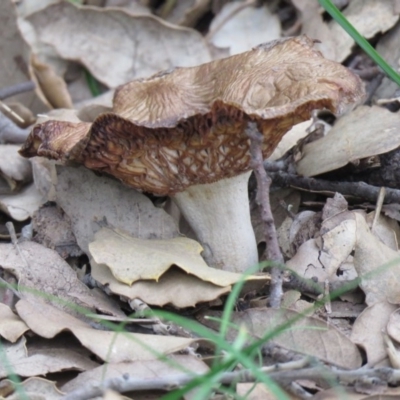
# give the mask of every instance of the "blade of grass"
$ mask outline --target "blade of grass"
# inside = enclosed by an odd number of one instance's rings
[[[339,25],[346,31],[377,65],[379,65],[386,75],[398,85],[400,86],[400,76],[381,56],[371,45],[353,26],[344,16],[337,7],[333,4],[331,0],[318,0],[320,5],[324,8]]]

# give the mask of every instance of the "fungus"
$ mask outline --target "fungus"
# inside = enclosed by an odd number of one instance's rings
[[[268,158],[282,137],[293,125],[308,119],[313,109],[328,109],[337,115],[353,107],[363,96],[363,87],[360,79],[338,63],[324,59],[320,53],[313,49],[313,40],[303,36],[295,38],[286,38],[262,45],[244,53],[191,68],[178,68],[123,85],[115,92],[113,112],[100,115],[92,124],[50,121],[35,126],[20,152],[24,157],[43,156],[67,163],[79,163],[91,169],[112,175],[131,187],[158,195],[169,195],[175,201],[203,245],[205,258],[210,266],[241,273],[258,262],[256,241],[250,219],[247,185],[250,169],[249,140],[245,132],[248,122],[254,122],[264,138],[262,146],[263,156]]]

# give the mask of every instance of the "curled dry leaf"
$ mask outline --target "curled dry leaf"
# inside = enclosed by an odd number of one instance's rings
[[[169,239],[179,235],[176,223],[164,210],[153,205],[149,198],[133,189],[125,187],[110,177],[104,176],[100,177],[83,168],[61,167],[58,170],[55,200],[58,204],[69,217],[72,226],[72,230],[81,249],[87,253],[89,243],[94,240],[95,233],[103,227],[119,228],[135,237],[143,239]]]
[[[141,334],[137,334],[126,332],[118,332],[92,329],[89,325],[74,317],[48,304],[42,302],[38,302],[33,303],[26,300],[20,300],[16,306],[17,311],[19,315],[29,327],[36,334],[45,338],[52,338],[63,331],[71,331],[81,344],[95,354],[101,359],[113,363],[141,360],[150,360],[157,359],[160,354],[170,354],[183,349],[191,345],[195,340],[186,338]]]
[[[400,146],[400,114],[391,112],[387,109],[376,106],[360,106],[355,110],[339,119],[327,135],[320,139],[305,145],[303,149],[303,155],[301,159],[297,164],[297,171],[300,175],[309,176],[314,176],[337,169],[346,165],[350,162],[355,162],[361,159],[388,152]]]
[[[372,234],[364,218],[357,213],[354,213],[357,226],[356,230],[357,234],[356,243],[354,251],[354,265],[361,280],[360,286],[366,295],[366,302],[369,306],[381,301],[387,301],[393,304],[400,304],[400,256],[398,252],[393,250],[384,244]]]
[[[2,31],[8,33],[0,36],[0,53],[2,56],[2,67],[0,70],[0,88],[2,88],[20,83],[30,79],[29,68],[29,63],[30,51],[28,46],[22,38],[17,24],[16,11],[12,1],[0,1],[0,24]],[[47,109],[34,92],[27,92],[22,94],[12,97],[12,101],[18,101],[31,109],[35,113],[42,112]]]
[[[201,17],[203,17],[206,12],[210,10],[211,6],[211,0],[178,0],[175,1],[171,10],[166,10],[166,8],[170,8],[170,3],[164,3],[165,7],[161,10],[160,17],[164,18],[169,22],[178,25],[190,27],[193,27]]]
[[[4,179],[7,183],[11,191],[16,191],[21,185],[32,181],[32,168],[29,162],[20,156],[18,153],[20,146],[16,145],[0,145],[0,177]]]
[[[92,7],[78,7],[69,2],[59,2],[28,16],[27,20],[32,24],[40,41],[54,47],[59,55],[65,59],[79,61],[88,69],[97,80],[112,88],[116,87],[132,79],[148,76],[160,70],[178,66],[190,66],[209,61],[210,55],[202,36],[195,30],[173,26],[153,16],[140,14],[135,15],[116,9],[104,9]]]
[[[248,50],[262,43],[273,41],[281,37],[281,31],[280,22],[278,16],[270,12],[267,6],[257,7],[250,5],[243,8],[243,2],[228,2],[211,22],[209,30],[211,34],[210,42],[215,46],[219,48],[228,48],[231,56]]]
[[[346,261],[353,250],[356,238],[356,224],[354,220],[350,218],[343,221],[335,227],[328,231],[318,239],[311,239],[302,244],[293,258],[287,262],[287,266],[304,278],[312,278],[317,277],[320,282],[324,282],[327,279],[333,279],[339,267]]]
[[[388,63],[390,65],[395,68],[398,68],[399,63],[400,59],[400,48],[399,44],[400,32],[400,24],[396,24],[393,29],[386,33],[378,42],[376,46],[377,51]],[[396,96],[396,90],[398,89],[398,85],[393,81],[389,78],[385,76],[383,79],[381,84],[376,91],[374,96],[374,100],[383,99],[393,98],[393,96]]]
[[[12,311],[7,305],[0,303],[0,336],[8,341],[12,343],[16,342],[29,328],[19,317],[12,312]]]
[[[360,353],[357,347],[339,331],[325,321],[311,317],[307,317],[294,311],[286,309],[263,309],[250,309],[246,311],[233,313],[232,317],[230,321],[233,325],[240,326],[244,325],[250,334],[259,338],[263,337],[267,332],[277,328],[279,325],[288,324],[287,328],[283,329],[277,335],[272,338],[273,342],[287,349],[309,355],[314,356],[343,368],[351,369],[360,367],[362,362]],[[237,334],[237,330],[231,329],[228,339],[233,340]],[[209,321],[205,324],[215,328],[219,323]],[[215,315],[218,313],[210,311],[207,315]]]
[[[231,286],[220,287],[205,281],[176,268],[171,268],[161,276],[158,281],[147,280],[143,280],[136,282],[129,286],[118,281],[112,274],[110,270],[107,266],[97,263],[91,260],[91,274],[96,281],[108,287],[111,292],[129,299],[133,299],[138,298],[147,304],[155,306],[162,306],[169,304],[179,308],[194,307],[197,303],[212,301],[227,293],[231,290]]]
[[[395,12],[394,5],[395,1],[374,1],[352,0],[343,12],[346,18],[361,35],[369,39],[378,33],[386,31],[396,24],[399,18],[399,14]],[[336,61],[343,62],[350,54],[355,42],[353,38],[334,21],[331,21],[330,26],[331,34],[336,46]]]
[[[47,348],[32,348],[32,355],[29,348],[26,347],[26,339],[23,337],[16,343],[12,345],[8,344],[3,344],[3,350],[12,371],[18,376],[27,377],[41,375],[45,375],[49,373],[60,372],[66,370],[78,370],[80,371],[93,369],[99,365],[76,351],[72,350],[67,347],[46,349]],[[9,370],[2,364],[0,367],[0,377],[5,379],[9,374]]]
[[[18,289],[24,298],[30,299],[34,302],[44,298],[47,301],[62,309],[79,316],[80,314],[72,305],[84,307],[95,312],[98,308],[98,304],[99,300],[93,296],[88,287],[79,280],[75,271],[53,250],[48,249],[34,242],[25,241],[18,245],[20,252],[11,244],[0,244],[0,266],[16,276],[18,280]],[[110,315],[125,316],[122,312],[113,308],[106,303],[100,305],[103,310],[105,309]]]
[[[153,280],[158,281],[163,274],[174,265],[178,266],[181,270],[202,280],[221,287],[229,286],[240,281],[242,275],[209,267],[200,255],[202,248],[196,241],[182,237],[160,240],[152,239],[148,240],[138,239],[119,231],[103,228],[95,236],[95,241],[89,244],[89,252],[97,264],[108,266],[116,279],[128,285],[140,280]],[[258,279],[264,282],[269,278],[264,276],[250,277],[246,279]]]
[[[63,394],[58,389],[55,382],[42,378],[32,377],[21,382],[23,393],[30,399],[34,399],[41,400],[45,399],[48,400],[62,400]],[[20,391],[14,391],[11,395],[7,396],[7,400],[21,400]],[[15,389],[15,383],[12,383],[12,388]]]
[[[357,318],[353,326],[352,332],[350,337],[352,341],[362,347],[366,351],[368,366],[372,367],[381,362],[387,358],[387,354],[382,333],[386,332],[391,314],[397,309],[397,306],[391,304],[385,301],[378,302],[366,308]]]
[[[33,215],[46,200],[43,197],[36,188],[34,184],[30,184],[23,189],[17,194],[5,195],[0,195],[0,210],[4,212],[15,220],[20,221],[24,221]]]
[[[57,75],[57,74],[51,66],[40,61],[38,57],[32,54],[31,59],[31,63],[38,86],[47,102],[49,103],[49,107],[56,108],[73,108],[71,97],[68,91],[66,83],[63,78]]]

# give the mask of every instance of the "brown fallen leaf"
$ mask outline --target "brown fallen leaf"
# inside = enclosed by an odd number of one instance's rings
[[[271,331],[281,325],[288,324],[288,326],[277,333],[271,340],[278,345],[290,350],[313,356],[343,368],[349,369],[360,368],[362,360],[360,353],[357,347],[350,340],[334,327],[325,321],[310,317],[306,317],[294,311],[286,309],[258,308],[260,309],[250,309],[246,311],[233,313],[230,322],[237,326],[244,326],[251,335],[260,338],[264,336],[268,331]],[[237,334],[237,330],[231,329],[227,340],[233,340]],[[206,320],[205,324],[215,329],[220,325],[212,321]],[[219,316],[218,312],[208,311],[203,314],[211,316]]]
[[[105,176],[97,176],[87,169],[82,168],[60,167],[58,170],[55,200],[71,220],[72,230],[81,249],[88,254],[88,245],[94,238],[95,233],[103,227],[108,227],[121,229],[138,238],[147,239],[153,238],[162,239],[168,239],[179,235],[176,223],[163,209],[155,207],[149,198],[135,190],[124,186],[113,179]]]
[[[16,276],[18,280],[18,288],[23,298],[38,301],[41,299],[53,304],[57,307],[78,316],[82,315],[73,306],[79,306],[94,311],[100,307],[104,313],[105,309],[109,315],[124,316],[122,312],[104,301],[103,304],[99,304],[99,299],[93,296],[88,287],[79,280],[75,271],[60,257],[56,251],[48,249],[41,245],[30,241],[25,241],[18,245],[20,252],[11,244],[0,243],[0,265],[4,270],[8,271]]]
[[[12,1],[0,1],[0,25],[2,29],[8,35],[1,35],[0,40],[0,54],[2,54],[2,67],[0,70],[0,88],[2,88],[30,80],[29,64],[30,50],[28,46],[21,36],[17,23],[16,12],[15,7]],[[9,100],[17,101],[30,108],[35,115],[48,109],[43,102],[37,96],[34,91],[31,91],[14,96]]]
[[[139,298],[147,304],[157,306],[162,306],[169,304],[179,308],[194,307],[197,303],[213,301],[221,296],[230,292],[231,286],[222,287],[204,281],[177,268],[171,268],[161,276],[158,281],[144,280],[138,281],[129,286],[118,281],[112,274],[110,270],[107,266],[97,263],[91,260],[91,273],[94,279],[103,285],[106,285],[112,293],[131,299]]]
[[[8,368],[5,367],[3,363],[0,367],[0,377],[4,378],[9,375],[10,369],[18,376],[27,377],[41,375],[45,375],[49,373],[60,372],[66,370],[76,370],[80,371],[87,370],[91,370],[99,365],[92,361],[87,357],[82,355],[78,352],[71,349],[66,346],[47,349],[32,348],[33,354],[30,354],[29,347],[27,349],[26,340],[23,336],[16,344],[2,344],[5,358],[7,356]]]
[[[27,20],[32,24],[40,41],[52,46],[63,59],[78,61],[85,66],[97,80],[109,87],[114,88],[133,79],[148,76],[161,70],[177,66],[191,66],[210,61],[210,54],[202,37],[197,31],[187,28],[182,28],[171,25],[154,16],[139,14],[135,15],[116,9],[106,9],[87,7],[78,7],[69,2],[61,2],[51,5],[28,16]]]
[[[160,240],[154,239],[145,240],[132,237],[121,231],[104,228],[95,234],[95,241],[89,244],[89,252],[97,264],[108,266],[115,278],[121,282],[130,285],[139,280],[158,280],[171,266],[175,265],[185,272],[205,281],[221,287],[229,286],[241,280],[242,274],[210,268],[201,256],[202,248],[198,242],[184,237]],[[248,276],[245,280],[258,279],[264,282],[266,278],[262,276],[256,277]]]
[[[24,188],[17,194],[4,195],[0,195],[0,210],[4,212],[15,220],[20,221],[24,221],[33,215],[46,200],[43,197],[36,188],[34,184],[30,184]]]
[[[63,78],[57,75],[57,74],[51,66],[39,60],[38,56],[32,55],[31,58],[31,63],[38,85],[38,90],[41,90],[44,98],[48,101],[49,107],[56,108],[73,108],[72,100],[65,82]]]
[[[266,5],[259,7],[251,6],[243,7],[243,2],[230,2],[225,4],[221,11],[214,17],[210,25],[209,32],[210,37],[208,41],[218,48],[228,48],[231,56],[248,50],[262,43],[273,41],[281,37],[281,28],[279,19],[277,15],[271,13]],[[241,9],[239,12],[235,13],[236,9]],[[227,19],[228,15],[232,15],[231,17]]]
[[[361,159],[388,152],[400,146],[400,115],[378,106],[361,106],[339,119],[327,135],[320,139],[310,143],[304,146],[302,158],[297,164],[297,171],[300,175],[307,176],[313,176],[334,170]],[[329,152],[325,151],[329,148]]]
[[[83,386],[94,385],[104,380],[122,376],[125,374],[141,379],[154,379],[168,375],[187,373],[194,372],[198,374],[206,373],[209,369],[205,363],[199,359],[188,355],[172,355],[162,360],[155,360],[141,361],[107,364],[79,374],[77,377],[62,386],[62,390],[67,393],[79,388]]]
[[[33,377],[25,380],[21,383],[23,392],[29,399],[34,400],[61,400],[63,396],[62,392],[57,389],[56,383],[46,379],[37,377]],[[7,395],[7,400],[21,400],[20,391],[16,391],[8,397]]]
[[[20,300],[16,305],[18,314],[34,333],[45,338],[52,338],[61,332],[66,330],[72,332],[82,345],[98,356],[101,360],[114,363],[143,360],[150,360],[157,359],[160,354],[170,354],[183,349],[191,345],[195,340],[177,337],[141,334],[126,332],[119,332],[100,330],[94,329],[84,322],[48,304],[38,301],[32,303],[26,300]]]
[[[354,265],[361,280],[360,286],[366,295],[365,303],[371,306],[377,302],[384,301],[394,304],[400,304],[400,254],[384,244],[372,234],[364,218],[357,213],[354,213],[357,227],[356,230],[357,237],[354,252]]]
[[[12,311],[7,305],[0,303],[0,336],[10,342],[14,343],[29,329],[27,325],[15,314]]]
[[[374,304],[365,309],[357,318],[353,326],[351,336],[351,340],[360,346],[366,351],[367,357],[367,364],[369,367],[373,367],[387,358],[387,354],[383,338],[382,333],[386,331],[390,316],[398,307],[385,301],[382,301]]]
[[[384,32],[394,26],[399,19],[399,15],[395,12],[393,2],[391,1],[374,1],[352,0],[343,12],[345,17],[361,35],[367,38],[371,38],[379,32]],[[336,45],[336,61],[343,62],[349,56],[354,45],[354,40],[337,22],[333,20],[329,23],[332,37]]]
[[[4,145],[0,145],[0,175],[7,183],[10,189],[10,192],[14,192],[18,190],[22,185],[27,183],[32,182],[32,168],[29,162],[27,163],[18,153],[20,146],[16,145],[6,145],[2,144]]]

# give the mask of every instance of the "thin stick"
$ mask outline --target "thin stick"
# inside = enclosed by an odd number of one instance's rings
[[[325,383],[329,377],[329,382],[340,382],[343,384],[352,385],[361,379],[368,378],[376,378],[390,384],[395,385],[400,383],[400,370],[387,367],[371,368],[361,368],[354,370],[343,370],[332,367],[327,367],[323,365],[310,368],[286,369],[275,372],[270,371],[270,367],[261,368],[260,371],[268,374],[270,378],[282,385],[286,385],[291,382],[303,379],[312,380],[323,380]],[[172,375],[158,378],[148,379],[140,379],[126,375],[115,378],[111,378],[106,380],[101,384],[82,387],[67,394],[61,400],[84,400],[99,396],[101,396],[106,389],[113,389],[121,393],[129,391],[154,390],[173,390],[183,386],[201,375],[193,374],[179,374]],[[234,382],[254,382],[256,377],[248,370],[242,370],[238,371],[221,373],[218,377],[218,382],[224,384],[230,384]]]
[[[275,262],[280,265],[284,265],[284,260],[281,252],[279,246],[276,229],[272,213],[269,196],[271,181],[264,168],[262,150],[263,135],[258,131],[256,123],[250,122],[246,130],[246,133],[250,139],[251,167],[253,168],[257,182],[257,195],[256,200],[261,208],[261,217],[264,224],[264,233],[267,249],[266,251],[268,260]],[[282,268],[276,266],[271,269],[271,281],[270,304],[271,308],[279,308],[281,303],[283,292],[282,286],[283,282],[283,275]]]
[[[142,379],[125,375],[119,377],[107,379],[101,384],[92,385],[80,388],[69,393],[61,399],[63,400],[85,400],[102,395],[106,389],[113,389],[120,393],[130,391],[155,390],[173,390],[183,386],[201,375],[185,373],[178,373],[173,375],[150,379]],[[232,372],[226,372],[218,376],[218,382],[225,384],[229,384],[233,382],[254,382],[255,378],[250,370],[241,370]],[[260,371],[264,373],[276,373],[276,371],[287,372],[298,368],[302,368],[310,362],[309,358],[305,357],[300,360],[290,362],[261,368]]]
[[[18,94],[26,92],[31,91],[35,88],[35,83],[32,81],[25,81],[27,82],[20,83],[0,89],[0,100],[3,100],[9,97],[11,97]]]
[[[297,175],[284,172],[267,172],[275,185],[282,187],[291,187],[308,190],[309,191],[325,191],[338,192],[344,195],[349,195],[362,198],[363,199],[370,202],[376,202],[379,197],[380,187],[367,184],[363,182],[336,182],[306,177],[301,177]],[[385,203],[400,203],[400,190],[398,189],[386,188]]]

